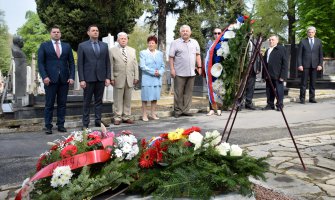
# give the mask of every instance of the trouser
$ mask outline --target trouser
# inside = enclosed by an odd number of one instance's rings
[[[256,77],[256,73],[253,71],[252,70],[249,76],[246,84],[245,95],[245,106],[251,106],[252,104],[252,103],[254,92]]]
[[[57,126],[59,127],[63,127],[65,122],[66,108],[67,97],[68,91],[69,86],[68,83],[61,83],[59,79],[57,83],[51,83],[47,86],[48,85],[44,85],[45,91],[45,106],[44,113],[45,127],[49,129],[53,127],[52,122],[54,106],[54,104],[57,96]]]
[[[307,84],[308,77],[309,79],[309,100],[315,100],[315,86],[317,74],[317,72],[316,68],[304,68],[302,72],[301,78],[300,89],[300,100],[303,101],[305,100],[305,96]]]
[[[127,83],[126,83],[124,87],[125,88],[118,88],[114,87],[113,91],[114,105],[114,111],[115,109],[114,116],[114,120],[116,120],[120,121],[121,119],[126,121],[126,120],[130,119],[131,113],[131,99],[133,87],[129,87]]]
[[[276,93],[278,97],[276,104],[277,107],[281,106],[282,107],[283,107],[284,89],[284,82],[282,81],[277,80],[273,79],[267,79],[266,82],[266,86],[267,104],[270,106],[274,108],[274,104],[275,94],[276,91]],[[271,81],[274,87],[275,91],[273,91],[269,81]]]
[[[195,76],[187,77],[176,76],[174,79],[174,110],[175,114],[178,114],[187,113],[191,107],[192,101],[192,96],[194,84]]]
[[[84,88],[84,92],[83,111],[83,116],[82,120],[83,126],[89,127],[88,126],[90,122],[90,106],[93,95],[94,97],[94,105],[95,119],[95,123],[97,124],[101,124],[102,101],[105,85],[105,81],[97,81],[95,82],[86,82],[86,88]]]

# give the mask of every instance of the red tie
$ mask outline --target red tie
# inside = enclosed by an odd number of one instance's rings
[[[60,58],[60,53],[59,42],[57,41],[55,42],[56,48],[56,53],[58,58]]]

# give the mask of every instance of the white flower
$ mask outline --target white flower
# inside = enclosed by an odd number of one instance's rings
[[[224,142],[214,148],[219,152],[220,155],[226,156],[228,151],[230,150],[230,146],[229,143]]]
[[[73,137],[73,141],[75,141],[82,142],[83,140],[83,132],[81,131],[75,131],[73,132],[72,133]]]
[[[217,63],[213,65],[211,69],[211,72],[212,76],[217,77],[219,77],[221,74],[223,70],[223,66],[219,63]]]
[[[210,143],[211,146],[214,146],[221,142],[221,138],[222,138],[220,133],[216,130],[212,131],[214,132],[206,132],[205,137],[205,139],[212,141]]]
[[[230,156],[242,156],[242,154],[243,150],[237,145],[231,145],[230,154]]]
[[[120,149],[116,149],[115,152],[116,157],[120,158],[121,156],[122,158],[123,153]]]
[[[71,170],[70,166],[61,166],[54,169],[53,174],[51,181],[51,186],[55,188],[59,186],[63,187],[64,186],[69,183],[70,183],[70,180],[73,174]]]
[[[219,49],[222,49],[222,55],[224,58],[225,60],[230,53],[230,51],[229,46],[227,41],[225,41],[221,43],[221,48]]]
[[[217,53],[217,56],[223,56],[223,49],[221,48],[219,48],[216,53]]]
[[[136,156],[139,152],[139,148],[137,144],[136,144],[132,146],[132,150]]]
[[[58,145],[56,143],[52,142],[47,142],[47,145],[51,146]]]
[[[235,33],[234,31],[227,30],[224,34],[224,36],[223,34],[224,39],[230,39],[234,38],[236,34]]]
[[[203,136],[198,132],[192,132],[189,136],[189,138],[188,138],[190,142],[194,144],[195,146],[194,150],[198,149],[201,145],[203,140]]]
[[[129,153],[131,151],[132,147],[129,143],[124,143],[123,148],[122,146],[122,151],[125,153]]]
[[[30,199],[29,193],[33,191],[35,189],[34,186],[33,182],[29,182],[30,178],[26,178],[23,182],[22,185],[21,196],[22,194],[22,199],[28,199],[26,200]]]

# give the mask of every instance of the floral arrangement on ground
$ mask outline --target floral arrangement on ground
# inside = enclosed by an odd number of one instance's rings
[[[218,131],[207,132],[202,135],[200,127],[193,127],[188,129],[179,128],[174,131],[161,134],[148,140],[144,139],[140,141],[129,131],[123,131],[119,133],[107,132],[105,128],[101,131],[93,131],[89,130],[74,132],[62,140],[58,140],[48,144],[53,145],[47,152],[43,153],[38,161],[36,174],[24,181],[21,190],[15,199],[89,199],[108,190],[115,190],[121,187],[128,187],[127,192],[145,195],[151,195],[157,199],[184,197],[203,199],[209,199],[217,194],[236,191],[244,195],[252,195],[252,184],[249,180],[250,176],[259,179],[265,180],[264,173],[268,171],[268,165],[264,158],[252,158],[237,145],[231,145],[221,141],[222,137]]]

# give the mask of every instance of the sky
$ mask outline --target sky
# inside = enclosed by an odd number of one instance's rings
[[[26,12],[30,10],[36,12],[36,5],[35,0],[0,0],[0,10],[4,11],[5,15],[4,19],[9,28],[9,33],[14,34],[16,33],[17,29],[23,25],[26,21],[25,16]]]

